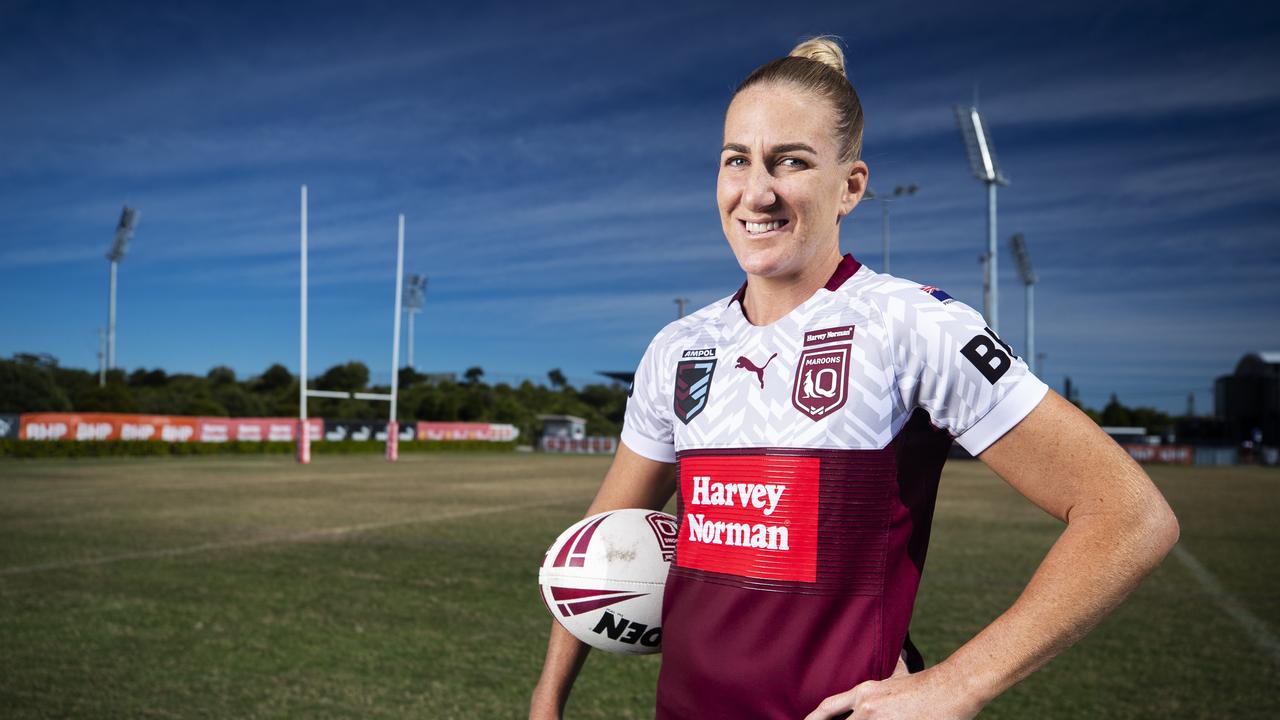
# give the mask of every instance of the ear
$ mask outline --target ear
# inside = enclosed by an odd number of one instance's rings
[[[849,173],[843,184],[839,207],[840,218],[847,215],[857,206],[867,189],[869,177],[869,169],[865,162],[857,160],[850,165]]]

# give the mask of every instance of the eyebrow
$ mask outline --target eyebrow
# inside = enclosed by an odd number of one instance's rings
[[[773,146],[770,150],[770,154],[775,155],[789,152],[802,151],[817,155],[816,150],[810,146],[804,143],[786,143]],[[732,151],[746,154],[750,154],[750,149],[744,145],[737,143],[727,143],[722,147],[722,152]]]

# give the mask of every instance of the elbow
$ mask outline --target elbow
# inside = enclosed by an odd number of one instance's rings
[[[1157,493],[1154,498],[1145,503],[1134,524],[1135,528],[1140,530],[1142,542],[1147,548],[1151,556],[1153,566],[1159,564],[1175,546],[1180,536],[1180,527],[1178,519],[1165,499]]]

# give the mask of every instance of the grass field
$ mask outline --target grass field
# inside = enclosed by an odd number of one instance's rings
[[[277,457],[221,457],[2,462],[0,468],[0,714],[6,718],[106,717],[111,718],[516,718],[522,716],[541,661],[549,619],[536,594],[536,569],[549,542],[581,514],[606,466],[607,458],[510,455],[409,455],[393,466],[372,457],[320,457],[307,469]],[[1264,469],[1151,467],[1150,471],[1181,517],[1184,559],[1174,556],[1085,641],[991,705],[982,718],[1280,718],[1280,650],[1273,639],[1280,626],[1280,472]],[[931,550],[911,633],[931,663],[943,658],[1011,603],[1060,529],[977,463],[952,462],[945,470]],[[568,718],[651,718],[658,657],[624,658],[595,653],[580,678]],[[1198,561],[1217,581],[1207,586],[1186,564]]]

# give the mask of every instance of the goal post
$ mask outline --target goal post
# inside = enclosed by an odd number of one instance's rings
[[[299,390],[299,420],[297,437],[297,461],[301,464],[309,464],[311,459],[310,445],[311,441],[307,411],[308,397],[385,401],[389,403],[389,416],[386,435],[386,460],[393,461],[398,460],[398,424],[396,420],[398,389],[398,366],[400,335],[400,298],[402,289],[404,239],[404,215],[400,214],[398,220],[395,296],[393,306],[395,314],[392,349],[391,378],[391,393],[352,392],[311,389],[307,387],[308,377],[308,198],[307,185],[301,186],[300,232],[300,357]]]

